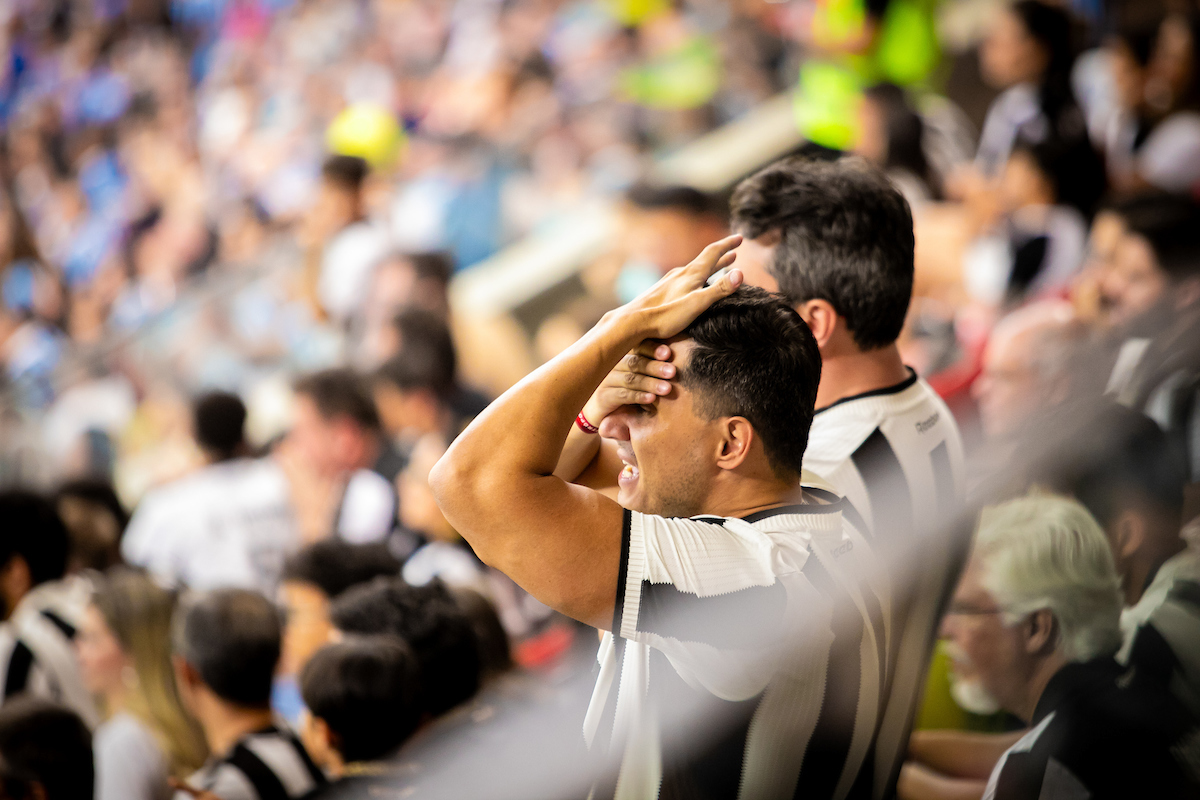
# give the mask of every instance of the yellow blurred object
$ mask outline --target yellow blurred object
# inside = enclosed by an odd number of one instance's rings
[[[862,83],[857,73],[844,65],[827,61],[812,60],[801,66],[800,79],[794,95],[794,111],[799,130],[808,140],[828,148],[844,151],[853,141],[857,131],[857,111],[861,97]]]
[[[621,74],[620,85],[624,97],[648,108],[675,110],[698,108],[711,100],[721,86],[721,60],[715,44],[709,37],[696,35],[681,46],[643,66],[628,69]]]
[[[670,9],[671,5],[670,0],[604,0],[603,4],[608,13],[622,25],[628,27],[635,27],[657,16]]]
[[[376,104],[362,103],[346,107],[330,124],[326,132],[326,144],[330,151],[335,154],[361,157],[375,169],[386,169],[397,161],[406,141],[406,137],[395,116],[382,106]]]
[[[939,641],[930,663],[922,705],[914,722],[914,729],[951,729],[964,730],[968,728],[967,713],[961,709],[953,699],[950,690],[950,672],[951,660],[943,643]]]

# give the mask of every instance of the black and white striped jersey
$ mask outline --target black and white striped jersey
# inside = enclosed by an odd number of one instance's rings
[[[326,782],[325,776],[314,763],[297,737],[281,724],[243,736],[224,756],[213,758],[187,781],[194,788],[210,792],[223,800],[294,800],[308,795]],[[191,796],[181,791],[176,793],[175,800],[186,800]]]
[[[681,796],[723,798],[860,797],[870,780],[864,771],[876,728],[889,642],[890,597],[866,539],[842,518],[843,500],[800,504],[772,509],[743,519],[714,517],[666,518],[626,511],[613,633],[606,634],[599,651],[600,672],[583,728],[588,745],[621,764],[614,783],[595,793],[626,800]]]
[[[100,723],[100,717],[91,695],[84,685],[73,643],[79,618],[63,609],[65,597],[75,588],[63,580],[40,584],[23,599],[9,619],[0,624],[0,686],[2,690],[2,702],[19,695],[26,694],[59,703],[76,712],[89,728],[94,728]]]
[[[874,750],[874,797],[883,798],[893,793],[937,632],[940,609],[951,592],[965,554],[966,542],[954,540],[948,535],[953,518],[961,505],[965,488],[964,459],[960,434],[951,412],[930,386],[913,373],[902,383],[840,400],[816,412],[803,462],[806,470],[823,478],[853,506],[848,516],[869,535],[876,554],[887,565],[894,595],[895,629],[885,683],[886,701]]]

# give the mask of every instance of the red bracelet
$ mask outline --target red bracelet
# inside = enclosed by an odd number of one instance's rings
[[[598,433],[599,428],[589,422],[581,411],[577,416],[575,421],[577,426],[585,433],[590,435]]]

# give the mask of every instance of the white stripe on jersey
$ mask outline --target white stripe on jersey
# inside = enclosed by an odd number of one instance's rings
[[[659,794],[660,781],[692,779],[697,762],[733,764],[706,789],[733,797],[846,796],[859,777],[874,739],[888,643],[886,620],[892,610],[886,584],[864,537],[843,519],[837,504],[789,506],[742,519],[709,517],[670,519],[627,512],[613,636],[607,633],[599,652],[601,670],[585,722],[588,744],[612,742],[624,756],[613,796],[649,800]],[[659,733],[720,728],[721,723],[705,713],[727,714],[735,733],[720,743],[728,762],[691,750],[680,760],[667,751],[672,743]]]
[[[957,426],[947,406],[928,385],[914,374],[898,385],[840,400],[815,414],[803,468],[821,476],[848,499],[872,536],[873,546],[891,569],[897,602],[886,683],[888,693],[876,743],[872,796],[877,798],[890,794],[902,759],[936,633],[940,607],[949,592],[961,562],[962,550],[940,536],[962,503],[965,481],[962,445]]]

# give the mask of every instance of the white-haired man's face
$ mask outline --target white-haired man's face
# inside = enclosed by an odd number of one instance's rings
[[[1005,624],[1004,610],[983,584],[983,565],[978,557],[972,557],[961,578],[953,599],[942,622],[942,637],[947,640],[949,654],[953,661],[952,672],[955,699],[967,710],[977,713],[992,713],[1000,709],[1016,712],[1021,707],[1026,686],[1033,671],[1035,657],[1029,650],[1024,621],[1011,626]]]

